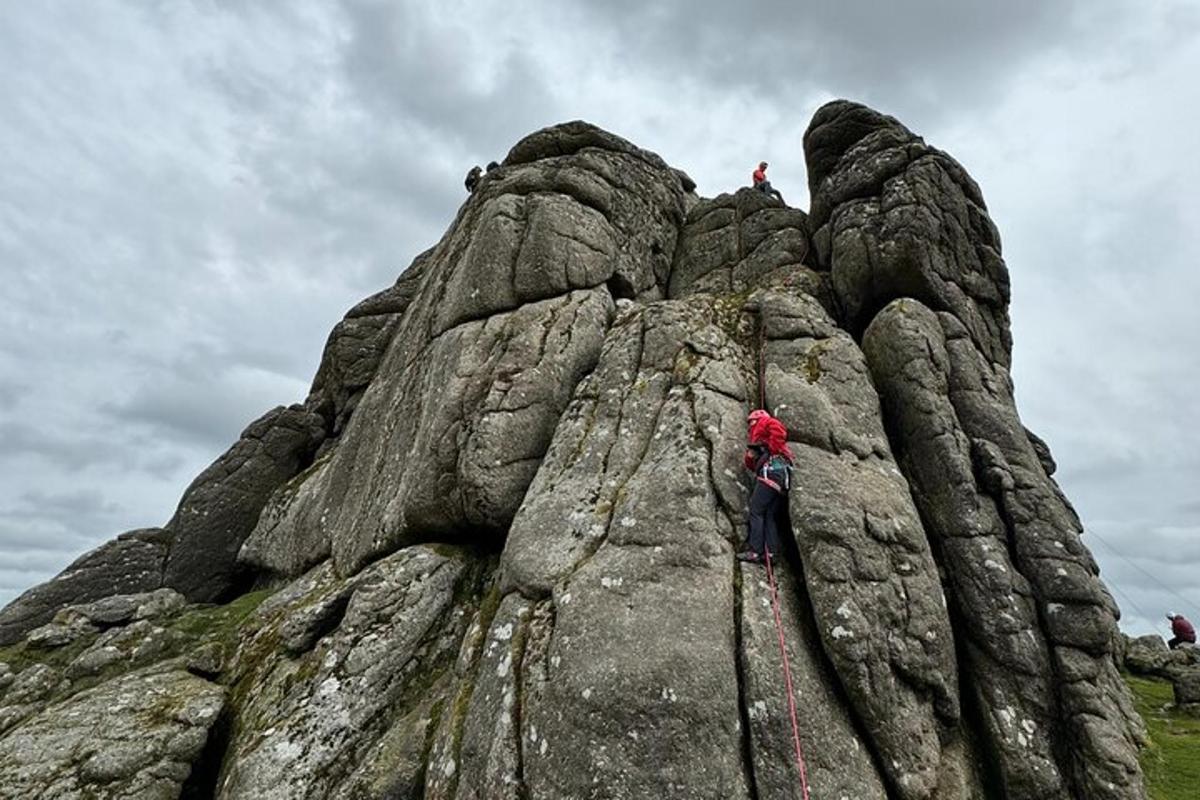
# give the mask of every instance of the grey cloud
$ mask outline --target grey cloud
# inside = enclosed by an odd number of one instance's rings
[[[531,120],[542,118],[558,106],[546,84],[551,75],[512,42],[492,37],[492,25],[474,15],[447,15],[440,6],[424,6],[414,3],[388,4],[364,0],[343,0],[342,6],[350,24],[351,37],[343,57],[349,83],[369,106],[383,107],[388,116],[428,126],[442,141],[477,142],[482,138],[502,137],[506,140],[529,131]],[[539,34],[532,28],[527,34],[531,39]]]
[[[601,28],[611,26],[623,50],[681,81],[701,80],[710,85],[743,88],[769,97],[771,101],[796,100],[814,92],[856,97],[897,113],[915,115],[929,124],[942,116],[995,100],[997,95],[1011,88],[1011,77],[1023,60],[1051,49],[1070,48],[1072,40],[1095,44],[1096,35],[1083,36],[1084,28],[1110,35],[1120,28],[1125,13],[1120,3],[1067,2],[1047,3],[1031,0],[1002,4],[944,2],[939,0],[886,4],[861,0],[837,3],[779,2],[749,4],[677,0],[649,5],[625,0],[614,4],[575,3],[588,23]]]
[[[200,369],[191,374],[164,374],[158,382],[142,384],[128,399],[103,405],[99,410],[116,426],[143,426],[176,442],[190,442],[218,453],[229,446],[250,422],[274,406],[302,400],[306,384],[293,384],[293,397],[282,397],[280,390],[289,380],[280,376],[254,374],[246,376],[213,363],[208,370]]]
[[[33,514],[60,521],[68,521],[80,515],[109,515],[120,511],[120,506],[110,500],[106,500],[100,492],[92,489],[82,489],[63,493],[49,493],[35,490],[22,493],[15,508],[0,509],[0,516],[19,518]]]
[[[14,409],[21,398],[28,395],[31,387],[14,381],[0,381],[0,410],[7,411]]]
[[[75,472],[97,464],[128,463],[121,454],[112,447],[113,441],[97,436],[67,436],[44,428],[33,422],[20,423],[0,420],[0,461],[11,462],[33,456],[47,459],[61,469],[68,472]]]

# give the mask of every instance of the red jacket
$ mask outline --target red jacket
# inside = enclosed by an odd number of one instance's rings
[[[782,455],[790,462],[795,460],[787,444],[787,431],[785,426],[777,419],[767,414],[751,423],[748,435],[748,443],[751,449],[747,450],[744,460],[747,469],[756,470],[756,456],[753,449],[756,445],[766,448],[770,455]]]
[[[756,185],[765,181],[766,181],[765,170],[761,169],[756,169],[753,173],[753,183]]]
[[[1193,625],[1181,615],[1175,617],[1172,621],[1172,629],[1174,637],[1188,642],[1195,643],[1196,639],[1196,634]]]

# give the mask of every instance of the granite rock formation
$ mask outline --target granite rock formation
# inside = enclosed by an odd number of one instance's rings
[[[763,569],[733,560],[745,523],[747,481],[740,461],[747,412],[762,402],[786,423],[796,460],[785,547],[776,564],[782,626],[813,800],[1144,800],[1137,752],[1145,734],[1117,672],[1117,610],[1085,545],[1081,523],[1055,481],[1049,447],[1022,425],[1012,393],[1008,273],[980,189],[959,164],[886,115],[839,100],[819,109],[804,138],[812,201],[808,213],[746,188],[708,200],[661,158],[581,121],[526,136],[475,187],[446,234],[389,288],[355,306],[332,332],[307,401],[269,412],[192,484],[165,528],[122,535],[0,611],[0,770],[0,795],[72,797],[369,798],[520,800],[801,797],[771,593]]]

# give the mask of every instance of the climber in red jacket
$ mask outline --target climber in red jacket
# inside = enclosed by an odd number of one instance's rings
[[[748,503],[748,532],[745,546],[736,558],[753,563],[762,562],[768,553],[773,559],[779,552],[778,515],[783,510],[790,484],[790,472],[793,456],[787,444],[787,430],[783,424],[764,410],[754,410],[748,417],[748,446],[744,456],[744,465],[755,475],[755,482]]]
[[[782,203],[783,199],[781,193],[773,188],[766,176],[767,162],[764,161],[759,163],[758,168],[752,173],[752,182],[753,188],[775,197]]]
[[[1167,617],[1172,623],[1172,629],[1173,637],[1167,644],[1172,650],[1184,643],[1196,645],[1196,632],[1194,626],[1182,615],[1173,613],[1169,613]]]

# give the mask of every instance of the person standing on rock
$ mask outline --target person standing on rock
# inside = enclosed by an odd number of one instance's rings
[[[1172,628],[1173,638],[1167,643],[1170,649],[1175,649],[1182,644],[1187,643],[1192,645],[1196,645],[1196,632],[1192,623],[1183,616],[1172,612],[1166,616],[1172,623]]]
[[[763,409],[751,411],[748,418],[748,446],[744,456],[744,465],[756,476],[748,504],[748,533],[745,548],[736,556],[739,560],[752,563],[762,563],[768,555],[773,558],[780,552],[778,528],[778,519],[785,506],[790,483],[790,472],[793,456],[787,445],[787,431],[783,424]]]
[[[752,173],[753,188],[775,197],[782,203],[784,202],[781,193],[773,188],[770,182],[766,177],[767,162],[764,161],[759,163],[758,168]]]

